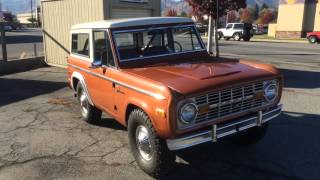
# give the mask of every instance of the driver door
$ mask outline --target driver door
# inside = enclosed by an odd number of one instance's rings
[[[233,34],[233,24],[227,24],[226,29],[226,33],[223,35],[227,37],[231,37]]]
[[[114,101],[113,94],[114,88],[114,84],[110,78],[108,74],[111,69],[115,69],[115,63],[114,59],[110,45],[109,37],[107,31],[101,30],[94,30],[92,35],[93,37],[93,51],[94,63],[99,67],[92,67],[90,71],[93,71],[95,75],[91,82],[91,86],[94,86],[93,91],[93,98],[97,106],[109,113],[113,115]]]

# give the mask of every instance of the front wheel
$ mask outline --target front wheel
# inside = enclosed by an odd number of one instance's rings
[[[133,154],[137,163],[143,171],[150,175],[154,177],[159,177],[167,174],[173,165],[175,161],[175,156],[168,148],[166,144],[165,140],[158,137],[149,118],[146,113],[139,109],[134,109],[130,114],[128,122],[128,129],[129,143]]]
[[[268,127],[268,123],[266,123],[261,127],[255,127],[244,132],[236,135],[232,137],[231,136],[231,140],[234,144],[248,146],[248,145],[252,145],[257,143],[265,137]]]
[[[317,43],[317,38],[314,36],[310,36],[308,39],[310,44],[314,44]]]

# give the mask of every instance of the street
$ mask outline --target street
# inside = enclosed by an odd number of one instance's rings
[[[152,179],[140,170],[133,158],[129,148],[126,129],[106,115],[99,124],[88,124],[82,121],[78,104],[71,91],[66,85],[66,70],[54,67],[45,67],[30,71],[0,76],[0,82],[4,88],[0,88],[0,180],[25,179]],[[255,146],[241,147],[232,144],[228,141],[220,142],[215,144],[209,143],[176,152],[177,156],[176,166],[166,179],[260,179],[264,180],[283,179],[307,179],[314,180],[319,179],[320,155],[320,102],[320,45],[313,45],[301,43],[285,43],[220,41],[221,56],[234,58],[238,57],[275,65],[283,72],[285,80],[282,101],[284,108],[284,113],[271,122],[267,136]]]
[[[251,59],[258,60],[263,60],[263,62],[267,62],[277,64],[291,65],[302,66],[315,67],[320,66],[320,45],[316,44],[296,43],[289,43],[267,42],[255,42],[257,41],[246,42],[240,41],[240,42],[229,40],[231,41],[225,41],[220,41],[220,48],[222,55],[231,57]]]

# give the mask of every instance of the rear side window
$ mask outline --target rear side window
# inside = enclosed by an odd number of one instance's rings
[[[243,29],[244,27],[244,25],[242,24],[235,24],[234,27],[234,29]]]
[[[79,34],[72,34],[72,53],[74,54],[81,55],[87,57],[89,57],[90,51],[89,38],[89,34],[83,33]]]

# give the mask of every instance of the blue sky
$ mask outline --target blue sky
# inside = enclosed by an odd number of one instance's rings
[[[0,0],[1,3],[2,1],[2,10],[8,10],[14,13],[17,13],[30,12],[31,6],[30,4],[31,0]],[[39,0],[33,0],[33,4],[34,4]]]

